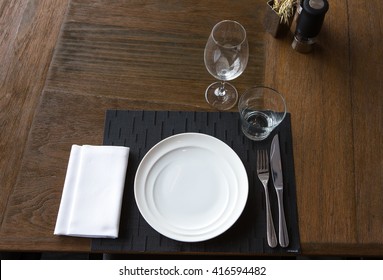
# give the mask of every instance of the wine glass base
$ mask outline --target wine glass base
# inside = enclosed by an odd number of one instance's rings
[[[216,82],[212,84],[206,89],[205,96],[206,101],[213,107],[221,111],[229,110],[235,106],[238,100],[238,93],[236,89],[233,85],[230,84],[225,82],[224,85],[224,91],[222,91],[222,83],[220,82]]]

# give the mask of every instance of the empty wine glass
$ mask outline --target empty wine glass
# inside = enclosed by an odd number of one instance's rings
[[[244,27],[238,22],[229,20],[225,20],[216,24],[213,28],[206,44],[204,52],[204,60],[206,68],[210,74],[220,81],[212,84],[206,89],[205,96],[207,102],[212,106],[219,110],[227,110],[233,107],[236,103],[238,99],[238,94],[236,88],[227,82],[236,78],[243,72],[247,65],[249,53],[248,48],[248,43]]]

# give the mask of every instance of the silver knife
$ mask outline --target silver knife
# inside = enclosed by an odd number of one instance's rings
[[[276,134],[273,139],[271,144],[270,153],[270,158],[271,172],[274,185],[277,195],[278,200],[279,218],[279,242],[281,247],[287,247],[289,244],[289,240],[286,223],[284,211],[283,200],[283,177],[280,150],[279,136]]]

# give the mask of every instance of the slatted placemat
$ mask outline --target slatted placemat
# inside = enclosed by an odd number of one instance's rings
[[[285,187],[284,192],[285,213],[290,239],[290,245],[286,248],[278,247],[273,249],[267,246],[266,232],[264,190],[256,175],[256,149],[261,148],[269,149],[272,137],[260,142],[251,141],[241,134],[239,114],[228,112],[180,112],[158,111],[132,111],[108,110],[106,114],[104,137],[104,145],[114,145],[131,147],[121,217],[119,239],[92,239],[92,251],[123,253],[131,252],[172,253],[176,252],[250,254],[300,254],[300,241],[298,223],[291,129],[290,118],[290,113],[273,133],[279,133]],[[228,144],[241,158],[247,171],[249,180],[249,197],[245,208],[241,216],[233,226],[220,236],[207,241],[191,243],[175,241],[159,234],[147,224],[137,208],[134,196],[134,179],[137,168],[141,160],[148,150],[161,140],[169,136],[186,132],[197,132],[212,135]],[[270,184],[270,197],[275,226],[278,231],[278,217],[277,198],[274,189]]]

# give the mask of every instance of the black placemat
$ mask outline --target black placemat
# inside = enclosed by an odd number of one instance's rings
[[[196,253],[201,252],[239,254],[300,254],[300,241],[298,223],[293,155],[290,114],[287,114],[283,122],[275,129],[270,137],[263,141],[257,142],[248,139],[241,133],[239,114],[230,112],[196,112],[107,110],[106,115],[104,137],[104,145],[114,145],[130,147],[130,153],[121,216],[119,238],[115,239],[92,239],[92,251],[115,253],[139,252],[162,253],[185,252]],[[137,168],[142,158],[150,148],[163,139],[169,136],[186,132],[197,132],[212,135],[228,144],[241,158],[248,173],[249,185],[249,194],[247,203],[241,216],[233,226],[220,236],[206,241],[189,243],[172,240],[156,232],[144,219],[137,208],[134,196],[134,179]],[[277,247],[273,249],[267,245],[266,234],[264,189],[257,177],[256,168],[256,150],[260,148],[270,148],[272,137],[275,133],[279,133],[284,179],[284,203],[290,243],[287,248]],[[278,233],[278,210],[276,194],[270,179],[269,191],[272,211],[276,230]]]

